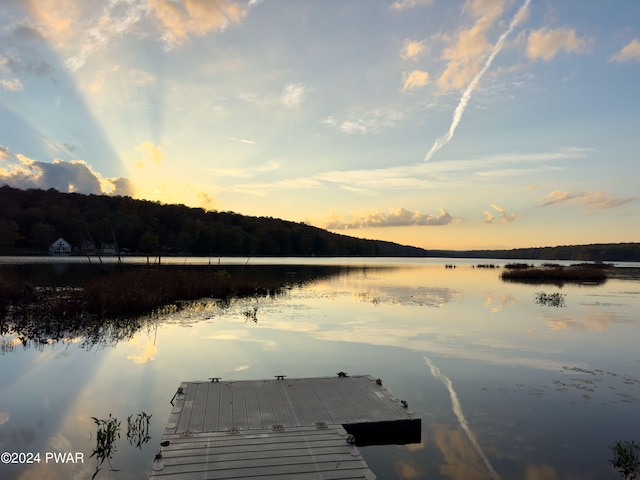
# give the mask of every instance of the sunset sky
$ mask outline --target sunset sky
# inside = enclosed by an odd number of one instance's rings
[[[437,249],[506,248],[553,245],[640,241],[640,2],[632,0],[126,0],[0,0],[0,186],[123,195],[156,201],[303,222],[345,234]]]

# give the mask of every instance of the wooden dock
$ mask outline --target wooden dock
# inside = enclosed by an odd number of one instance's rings
[[[265,380],[239,381],[223,381],[214,378],[207,382],[182,382],[171,402],[173,407],[149,477],[154,480],[273,479],[376,479],[356,447],[370,445],[420,443],[422,421],[412,413],[406,403],[396,398],[377,380],[370,376],[347,376],[343,374],[331,377],[289,379],[283,376]]]

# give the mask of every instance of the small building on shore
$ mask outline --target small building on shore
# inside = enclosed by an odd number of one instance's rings
[[[118,253],[117,250],[116,245],[113,243],[109,243],[103,242],[101,245],[101,253],[104,255],[114,255]]]
[[[54,242],[49,246],[49,253],[52,255],[71,255],[71,245],[61,237]]]

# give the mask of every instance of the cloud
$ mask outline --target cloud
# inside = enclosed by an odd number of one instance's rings
[[[249,178],[269,172],[277,171],[281,168],[281,164],[276,161],[270,161],[262,165],[255,165],[235,168],[209,169],[206,170],[220,177],[226,177]]]
[[[392,9],[397,10],[402,10],[419,6],[428,6],[432,4],[434,0],[395,0],[391,6]]]
[[[427,84],[429,80],[429,76],[428,72],[423,71],[419,70],[414,70],[410,72],[403,72],[403,78],[404,82],[403,84],[402,91],[406,91],[415,89],[423,87]]]
[[[284,106],[285,108],[294,110],[299,108],[303,102],[306,92],[306,88],[304,84],[300,83],[293,83],[285,85],[283,89],[282,93],[278,95],[268,95],[240,94],[239,98],[248,103],[262,107]]]
[[[625,46],[616,54],[611,57],[609,61],[613,61],[621,63],[624,62],[633,61],[640,62],[640,39],[635,39]]]
[[[135,195],[135,187],[132,181],[123,177],[109,178],[104,178],[83,160],[76,160],[66,161],[56,158],[51,164],[32,159],[21,154],[12,155],[5,147],[3,157],[10,157],[13,161],[4,167],[0,167],[0,184],[5,183],[15,188],[26,189],[32,188],[43,189],[53,188],[62,192],[76,192],[86,194],[104,194],[130,196]]]
[[[429,161],[436,152],[451,141],[474,91],[482,77],[489,68],[497,55],[501,50],[506,39],[514,29],[525,17],[531,0],[525,0],[523,4],[518,11],[513,17],[507,29],[499,37],[495,45],[491,47],[491,52],[484,62],[482,68],[474,74],[472,78],[466,87],[454,112],[449,130],[443,135],[437,138],[433,145],[425,157],[425,161]],[[498,8],[500,4],[496,1],[488,3],[489,7],[480,18],[474,29],[483,30],[484,23],[492,23],[494,19],[502,12],[502,8]],[[485,4],[480,0],[476,0],[473,5],[480,11],[484,11],[478,5]]]
[[[81,47],[76,53],[67,59],[65,63],[67,67],[73,71],[79,70],[86,62],[90,58],[100,51],[107,47],[114,37],[121,36],[133,30],[133,26],[145,17],[148,12],[147,8],[144,4],[122,0],[113,0],[105,5],[97,20],[92,21],[79,31],[85,34],[79,43]]]
[[[202,192],[198,192],[197,196],[199,201],[200,207],[207,211],[215,211],[216,209],[215,207],[216,203],[213,198],[209,194]]]
[[[517,219],[519,217],[515,214],[507,213],[503,208],[497,205],[493,204],[490,206],[501,215],[497,219],[489,210],[484,210],[485,218],[482,222],[486,224],[501,223],[509,223]]]
[[[136,157],[136,167],[140,168],[144,168],[147,164],[151,163],[157,166],[161,165],[163,159],[163,155],[162,148],[152,143],[153,142],[146,141],[133,148],[140,156]]]
[[[11,154],[9,148],[2,145],[0,145],[0,159],[4,159],[9,157]]]
[[[443,37],[450,45],[443,50],[442,58],[448,63],[438,80],[438,85],[444,89],[462,89],[469,83],[480,70],[483,61],[488,53],[492,50],[493,46],[487,39],[487,34],[503,13],[507,2],[503,0],[497,0],[489,2],[478,0],[467,3],[465,10],[471,13],[474,23],[471,27],[459,31],[454,38]]]
[[[397,123],[405,118],[405,112],[392,106],[361,112],[348,114],[342,120],[338,120],[335,116],[331,116],[324,119],[322,123],[329,126],[337,128],[344,133],[351,134],[360,134],[379,133],[381,130],[395,127]]]
[[[623,198],[618,198],[612,197],[609,193],[602,191],[576,191],[570,192],[557,190],[550,193],[542,200],[541,205],[545,206],[563,204],[578,204],[594,208],[600,208],[607,209],[616,207],[634,200],[635,196]]]
[[[453,160],[445,162],[421,162],[417,164],[382,168],[324,171],[306,177],[288,178],[272,182],[248,183],[233,186],[234,190],[253,195],[264,196],[270,192],[294,189],[322,188],[326,186],[336,186],[343,189],[361,194],[374,194],[392,189],[431,189],[439,186],[447,188],[469,186],[477,183],[477,175],[490,176],[492,172],[504,172],[503,165],[511,165],[512,176],[516,174],[527,175],[548,169],[545,163],[584,158],[592,149],[577,147],[567,147],[546,152],[530,153],[513,152],[464,160]],[[215,170],[215,173],[233,176],[246,176],[247,169]],[[331,118],[332,125],[341,125],[335,119]]]
[[[147,341],[143,346],[138,339],[133,339],[130,343],[136,350],[141,351],[141,353],[128,355],[127,359],[131,360],[137,364],[143,364],[155,361],[157,356],[158,350],[157,346],[151,341]]]
[[[160,33],[159,37],[168,51],[187,41],[193,36],[201,37],[212,31],[223,31],[228,25],[240,22],[246,15],[253,4],[246,5],[230,0],[112,0],[102,3],[102,8],[95,8],[95,3],[72,0],[27,0],[27,4],[35,22],[32,27],[39,35],[48,39],[56,48],[61,49],[70,54],[65,63],[68,68],[75,71],[81,68],[87,61],[109,45],[115,37],[127,35],[136,35],[140,30],[134,27],[139,23],[147,19],[153,20]]]
[[[297,84],[289,84],[285,86],[283,93],[281,97],[281,102],[286,108],[291,109],[297,109],[301,104],[303,100],[305,93],[305,86],[299,83]]]
[[[405,39],[403,48],[400,55],[405,60],[417,60],[423,55],[427,52],[427,47],[424,41],[416,41]]]
[[[11,92],[19,92],[23,90],[23,86],[22,82],[18,79],[8,80],[3,79],[1,80],[0,81],[0,86],[3,90]]]
[[[212,31],[223,31],[231,24],[240,22],[248,13],[247,8],[231,0],[148,0],[149,5],[164,30],[162,38],[167,48],[170,49],[188,40],[191,35],[203,36]]]
[[[578,37],[574,29],[561,28],[557,29],[542,28],[531,32],[528,38],[527,49],[527,55],[530,60],[540,59],[548,61],[555,57],[562,49],[567,53],[578,53],[586,51],[587,47],[591,43],[590,39]]]
[[[417,226],[437,226],[446,225],[455,221],[453,217],[442,208],[438,216],[433,216],[415,211],[411,211],[403,208],[391,209],[386,214],[377,209],[375,209],[365,212],[354,212],[346,219],[334,213],[330,218],[324,220],[324,228],[331,230],[343,230],[361,228],[384,227]]]

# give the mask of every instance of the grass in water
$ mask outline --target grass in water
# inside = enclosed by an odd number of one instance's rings
[[[151,439],[149,432],[149,425],[152,414],[148,415],[143,411],[134,418],[131,414],[127,420],[128,425],[127,434],[127,438],[130,444],[140,448]]]
[[[636,480],[640,479],[640,446],[636,445],[634,441],[618,440],[612,448],[613,452],[613,459],[609,461],[615,470],[626,480]]]
[[[539,305],[545,306],[558,307],[566,307],[565,298],[567,294],[557,293],[553,293],[537,292],[535,295],[535,303]]]
[[[120,421],[110,415],[107,419],[99,419],[95,417],[91,417],[94,421],[97,427],[96,446],[90,457],[96,457],[97,463],[96,470],[91,478],[94,479],[100,470],[105,460],[109,463],[112,471],[114,471],[111,460],[116,451],[115,443],[117,438],[120,438]]]

